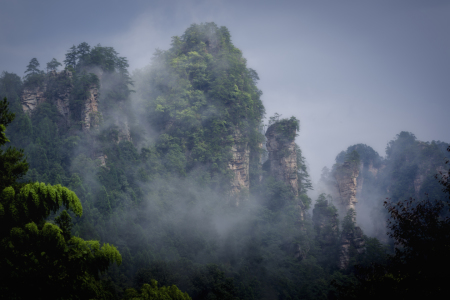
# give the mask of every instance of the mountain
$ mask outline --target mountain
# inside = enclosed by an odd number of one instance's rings
[[[174,285],[194,299],[334,299],[343,295],[339,287],[354,283],[358,274],[355,265],[366,266],[375,261],[384,261],[386,251],[376,237],[383,238],[386,214],[381,210],[383,198],[401,200],[412,192],[419,196],[426,192],[439,194],[439,185],[432,180],[435,171],[442,170],[442,160],[447,143],[419,143],[411,133],[402,133],[388,145],[386,158],[382,158],[369,146],[358,144],[339,154],[331,171],[324,172],[318,198],[314,203],[308,194],[312,187],[305,158],[295,140],[300,130],[300,119],[282,118],[276,114],[264,125],[265,110],[257,84],[259,79],[257,72],[249,67],[241,51],[233,45],[228,29],[212,23],[192,24],[181,36],[174,36],[169,50],[156,50],[150,65],[129,74],[127,60],[110,47],[82,43],[67,50],[63,71],[58,70],[59,63],[54,60],[47,64],[47,72],[41,71],[36,57],[31,60],[23,79],[14,73],[3,72],[0,78],[0,97],[7,97],[16,118],[6,130],[13,146],[24,149],[30,169],[22,181],[60,184],[75,192],[83,207],[82,217],[71,215],[73,221],[72,234],[81,238],[98,240],[115,245],[122,255],[122,265],[112,266],[102,274],[103,287],[111,299],[144,297],[145,291],[159,288],[166,294],[166,286]],[[366,217],[372,210],[378,214],[373,218]],[[143,287],[140,292],[126,289]]]

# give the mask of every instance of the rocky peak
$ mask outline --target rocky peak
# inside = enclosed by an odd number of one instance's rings
[[[357,202],[356,194],[358,185],[357,180],[360,171],[358,165],[350,162],[345,162],[341,165],[338,165],[335,170],[334,176],[336,180],[336,186],[338,193],[337,197],[337,201],[340,211],[346,213],[350,209],[355,210],[355,205]]]
[[[285,126],[280,121],[270,126],[267,130],[265,135],[267,139],[266,146],[269,155],[270,171],[270,175],[274,177],[278,180],[283,181],[291,187],[294,194],[298,197],[298,177],[297,173],[298,169],[297,162],[297,155],[295,142],[296,130],[296,126]],[[286,122],[290,122],[290,120],[286,120]]]

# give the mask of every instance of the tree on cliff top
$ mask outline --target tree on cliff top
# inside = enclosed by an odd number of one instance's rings
[[[55,59],[54,57],[50,62],[47,63],[47,72],[52,71],[56,71],[59,66],[62,66],[62,64]]]
[[[54,221],[60,226],[46,220],[50,215],[58,212],[64,207],[80,217],[83,212],[80,201],[73,191],[59,185],[52,186],[42,183],[20,184],[16,181],[28,171],[28,165],[23,157],[23,152],[10,147],[6,151],[0,150],[1,179],[0,184],[1,191],[0,198],[0,267],[2,271],[0,275],[0,292],[3,297],[11,299],[28,299],[31,291],[34,299],[86,299],[94,297],[102,297],[103,292],[99,278],[99,272],[104,272],[112,262],[121,263],[121,256],[115,247],[108,244],[101,246],[98,241],[86,241],[70,234],[71,218],[65,209]],[[8,111],[8,104],[6,98],[0,103],[0,147],[5,145],[9,141],[5,133],[7,125],[14,119],[14,115]]]
[[[24,86],[32,88],[37,87],[43,84],[44,78],[44,72],[38,69],[39,65],[40,65],[37,59],[36,58],[32,58],[27,67],[26,72],[25,70],[26,76],[25,74]]]

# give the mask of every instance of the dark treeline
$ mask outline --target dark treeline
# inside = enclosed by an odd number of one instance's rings
[[[4,102],[1,113],[2,135],[1,159],[5,170],[12,170],[14,165],[22,166],[16,176],[2,186],[0,217],[5,226],[1,233],[2,271],[1,294],[13,299],[23,299],[20,288],[34,273],[44,274],[34,284],[37,298],[74,299],[339,299],[384,296],[395,292],[400,299],[413,294],[409,288],[418,281],[431,282],[436,278],[411,265],[427,266],[421,257],[439,254],[449,247],[447,233],[440,241],[433,229],[421,228],[423,240],[411,241],[414,232],[401,224],[417,216],[419,224],[433,224],[439,234],[447,229],[448,187],[444,166],[448,144],[440,142],[425,143],[417,141],[413,134],[402,132],[387,146],[385,159],[366,145],[351,146],[336,157],[336,164],[330,171],[325,168],[318,198],[313,200],[307,195],[312,186],[301,149],[294,141],[301,124],[295,117],[283,119],[278,114],[270,118],[266,139],[261,91],[257,88],[258,74],[247,66],[241,51],[233,45],[227,28],[207,23],[189,27],[182,36],[173,38],[171,49],[155,51],[151,65],[129,75],[127,60],[110,47],[82,43],[69,49],[63,64],[54,59],[47,64],[46,71],[40,70],[38,60],[34,57],[26,68],[25,78],[4,71],[0,77],[0,96],[8,98],[9,106]],[[337,173],[346,164],[359,172],[356,216],[341,210],[334,189]],[[347,252],[348,263],[342,268],[342,237],[360,232],[362,249],[351,244]],[[56,206],[36,181],[46,183],[49,193],[62,193]],[[279,178],[277,162],[292,167],[284,181]],[[19,223],[11,206],[25,200]],[[429,235],[436,241],[437,252],[422,245]],[[34,217],[27,213],[32,205],[47,207]],[[31,260],[22,264],[23,272],[13,271],[24,257]],[[403,202],[411,197],[423,202],[416,206]],[[38,246],[32,251],[24,246],[27,241]],[[20,198],[26,189],[36,197]],[[274,139],[270,149],[265,146],[272,133]],[[82,267],[72,274],[69,267],[78,264]],[[434,291],[443,288],[438,280],[433,286]],[[359,222],[369,212],[370,222]],[[441,184],[434,176],[442,171]],[[36,236],[27,233],[32,226]],[[83,255],[89,258],[80,265]]]

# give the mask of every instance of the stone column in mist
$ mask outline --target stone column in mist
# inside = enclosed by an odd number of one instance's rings
[[[250,153],[248,142],[243,142],[243,137],[239,129],[236,129],[233,136],[234,142],[231,149],[232,153],[232,158],[228,164],[228,168],[233,171],[234,176],[231,185],[231,195],[235,201],[235,205],[239,207],[240,201],[248,197],[249,183],[249,175]]]
[[[290,186],[295,196],[298,196],[298,177],[297,173],[298,169],[297,162],[297,156],[295,144],[296,128],[291,128],[290,132],[282,132],[279,130],[279,123],[275,123],[268,128],[265,135],[267,139],[266,147],[269,154],[270,168],[270,175],[279,180],[284,182]]]
[[[334,173],[334,176],[336,180],[336,185],[338,192],[338,199],[337,203],[339,211],[345,214],[351,209],[355,210],[355,206],[357,202],[356,194],[357,192],[357,180],[359,173],[359,165],[357,164],[346,161],[341,166],[337,166]]]
[[[268,159],[270,166],[270,175],[276,179],[285,183],[290,186],[295,198],[299,195],[298,175],[297,154],[295,140],[297,130],[295,122],[299,121],[285,119],[271,125],[267,130],[265,134],[267,140],[265,145],[269,155]],[[299,199],[298,201],[299,208],[298,209],[299,219],[300,223],[304,219],[303,204]]]
[[[336,187],[338,191],[337,203],[336,203],[341,214],[345,216],[342,225],[342,231],[340,241],[339,267],[343,269],[347,268],[351,257],[350,249],[352,245],[358,254],[365,252],[365,243],[363,237],[363,233],[360,227],[356,223],[356,206],[357,200],[356,196],[358,187],[357,182],[360,170],[359,156],[356,152],[358,158],[355,160],[349,159],[341,165],[336,166],[334,172],[334,176],[336,180]]]

